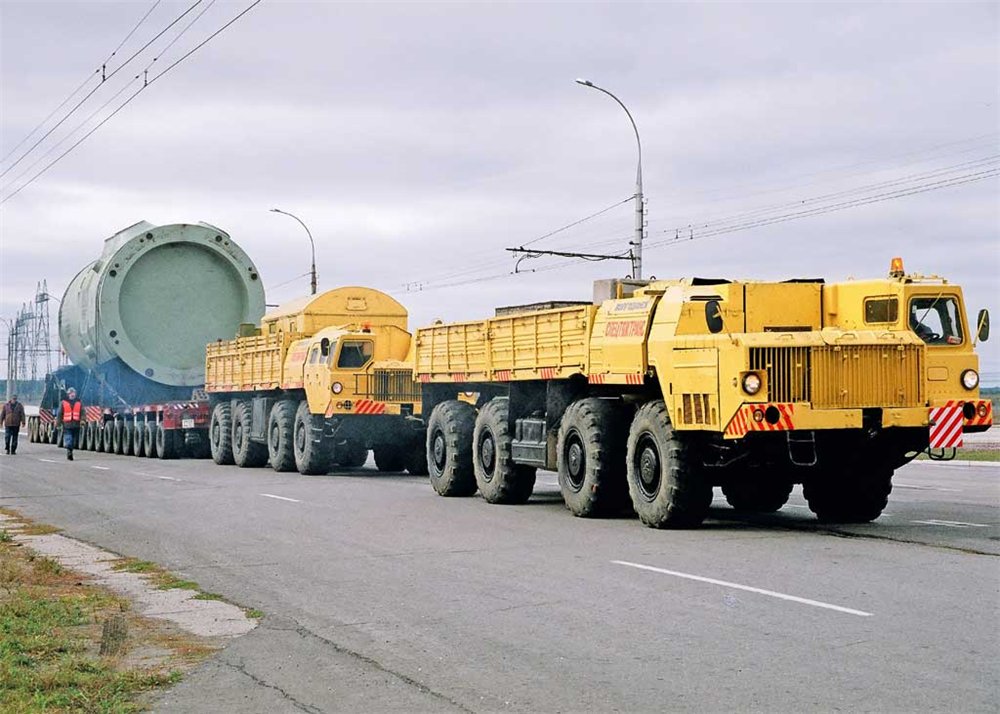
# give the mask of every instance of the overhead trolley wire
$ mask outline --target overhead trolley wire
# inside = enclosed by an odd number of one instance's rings
[[[232,18],[221,27],[176,60],[166,68],[149,79],[142,86],[106,117],[71,146],[43,168],[24,184],[0,201],[1,205],[18,194],[75,149],[129,104],[142,92],[232,25],[259,4],[263,0],[254,0],[250,5]],[[203,0],[198,0],[185,14],[199,4]],[[170,24],[176,24],[177,20]]]
[[[204,0],[197,0],[155,36],[110,73],[105,76],[102,73],[102,81],[85,95],[80,101],[13,163],[0,173],[0,177],[5,175],[16,166],[71,116],[109,80],[128,65],[140,54],[200,4]]]

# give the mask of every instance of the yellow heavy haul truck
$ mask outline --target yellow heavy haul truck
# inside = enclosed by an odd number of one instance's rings
[[[379,470],[426,474],[419,384],[412,382],[412,370],[401,364],[410,351],[411,336],[407,329],[407,311],[399,302],[379,291],[361,287],[344,287],[288,303],[265,315],[259,327],[246,325],[236,339],[210,343],[206,349],[206,387],[211,403],[209,439],[213,461],[220,464],[235,463],[243,468],[269,464],[277,471],[297,470],[304,474],[326,474],[333,466],[363,466],[371,448]]]
[[[820,280],[769,282],[693,279],[647,282],[599,281],[593,303],[541,305],[503,309],[487,320],[436,325],[416,330],[414,358],[416,380],[421,381],[430,482],[444,496],[481,494],[490,503],[522,503],[531,496],[537,468],[556,470],[565,505],[577,516],[598,516],[631,507],[651,527],[691,527],[705,519],[717,485],[736,509],[775,511],[785,503],[794,484],[801,483],[810,508],[823,521],[866,522],[877,518],[887,504],[893,472],[924,449],[958,446],[963,432],[985,430],[992,422],[991,401],[980,399],[974,340],[988,337],[989,317],[984,310],[974,327],[967,321],[961,289],[942,279],[905,275],[895,259],[888,279],[826,284]],[[462,391],[479,393],[478,409],[456,398]]]

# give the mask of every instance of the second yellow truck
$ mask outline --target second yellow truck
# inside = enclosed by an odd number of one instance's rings
[[[413,383],[412,371],[402,364],[410,349],[406,309],[390,296],[370,288],[344,287],[288,303],[264,316],[260,326],[245,325],[239,338],[208,344],[206,352],[206,389],[212,404],[209,435],[212,457],[218,464],[235,463],[242,467],[261,466],[269,462],[275,470],[315,474],[327,473],[333,466],[362,466],[371,448],[379,470],[426,474],[419,386]],[[381,367],[376,374],[373,368],[377,361]]]
[[[968,322],[961,289],[942,279],[905,274],[895,259],[888,278],[826,285],[821,279],[766,282],[697,279],[643,282],[607,281],[596,286],[594,302],[505,308],[492,318],[417,329],[413,370],[422,384],[430,481],[441,496],[481,494],[490,503],[523,503],[532,494],[536,468],[556,470],[565,505],[578,516],[609,514],[631,508],[651,527],[697,526],[706,516],[718,485],[732,506],[768,512],[782,507],[795,483],[801,483],[810,508],[824,521],[863,522],[878,518],[887,503],[893,472],[923,450],[960,446],[963,432],[986,430],[992,422],[991,402],[980,398],[974,341],[988,337],[988,315],[983,311],[975,323]],[[479,394],[478,410],[456,396],[470,391]]]

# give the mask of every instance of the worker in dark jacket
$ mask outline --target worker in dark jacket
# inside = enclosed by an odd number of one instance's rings
[[[58,418],[63,427],[64,441],[68,460],[73,460],[73,450],[77,443],[83,409],[82,403],[77,397],[76,391],[73,387],[69,387],[66,392],[66,399],[62,400],[59,411]]]
[[[3,424],[5,432],[4,436],[5,440],[5,453],[9,455],[15,455],[17,449],[19,432],[21,428],[26,422],[24,406],[18,400],[18,396],[15,394],[5,403],[0,411],[0,421]]]

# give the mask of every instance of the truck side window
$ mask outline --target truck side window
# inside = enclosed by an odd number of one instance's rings
[[[910,299],[909,323],[912,330],[928,345],[958,345],[964,342],[959,306],[956,298],[949,296],[926,296]]]
[[[895,323],[898,318],[898,299],[894,297],[867,298],[864,303],[864,319],[866,323]]]
[[[356,369],[364,366],[371,360],[373,352],[373,343],[366,340],[360,340],[356,341],[343,341],[337,364],[337,368],[348,369]]]
[[[315,364],[318,359],[320,350],[318,346],[314,346],[311,351],[309,358],[309,364]]]

